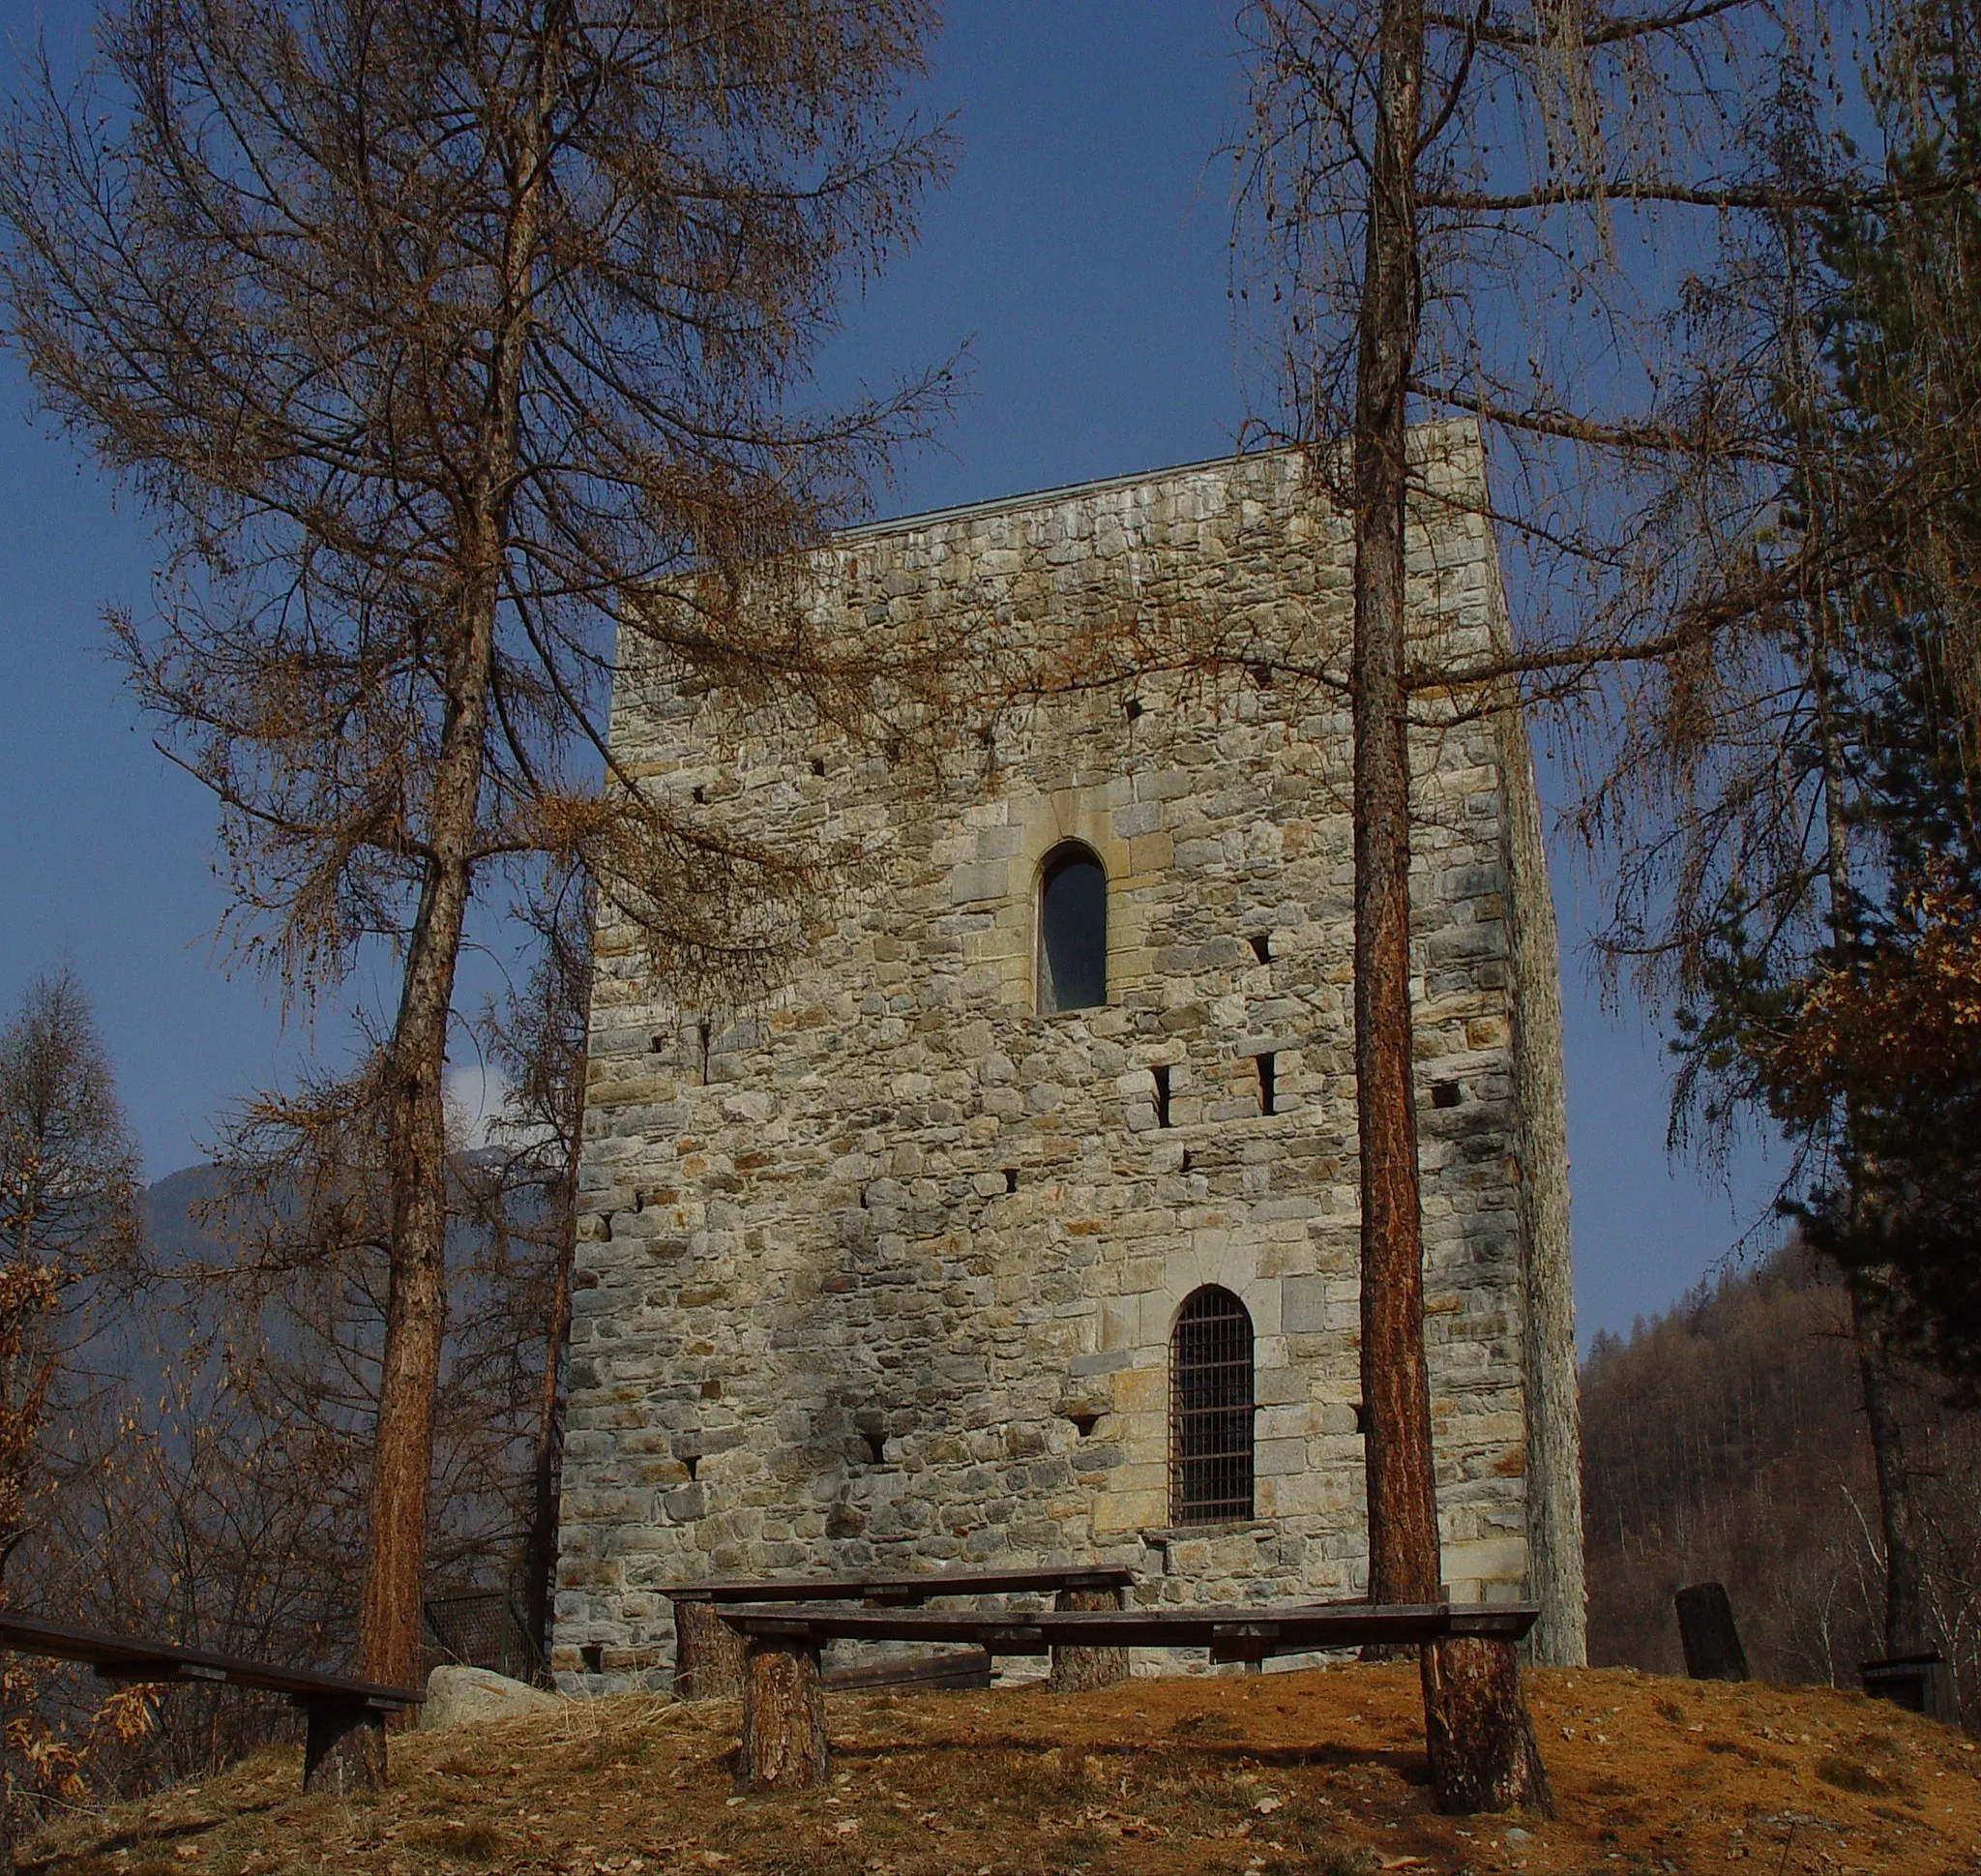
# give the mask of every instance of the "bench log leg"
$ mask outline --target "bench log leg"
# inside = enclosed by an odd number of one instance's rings
[[[1436,1809],[1448,1813],[1502,1812],[1523,1807],[1552,1817],[1552,1793],[1521,1685],[1516,1647],[1512,1642],[1482,1637],[1448,1637],[1422,1646],[1420,1656],[1431,1781]]]
[[[739,1772],[742,1781],[754,1790],[799,1790],[822,1785],[829,1772],[819,1644],[802,1637],[756,1637],[750,1642],[746,1658]]]
[[[1065,1647],[1052,1648],[1049,1690],[1054,1692],[1080,1692],[1111,1686],[1129,1679],[1129,1650],[1118,1647]],[[1122,1607],[1120,1592],[1111,1589],[1065,1589],[1056,1593],[1055,1608],[1087,1613]]]
[[[303,1786],[306,1792],[343,1797],[383,1788],[387,1777],[385,1712],[362,1700],[331,1697],[305,1697],[306,1738]]]
[[[703,1599],[678,1599],[674,1606],[676,1651],[672,1688],[678,1699],[693,1700],[734,1697],[744,1692],[746,1639],[722,1621],[715,1602]]]

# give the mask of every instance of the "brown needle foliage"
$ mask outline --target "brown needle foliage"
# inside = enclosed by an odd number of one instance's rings
[[[92,1335],[101,1325],[100,1298],[106,1281],[131,1269],[135,1249],[137,1159],[116,1097],[112,1073],[82,987],[65,968],[30,983],[0,1039],[0,1569],[39,1532],[47,1492],[90,1459],[64,1459],[45,1437],[51,1414],[83,1415],[96,1386]]]
[[[1257,310],[1273,367],[1275,429],[1304,444],[1355,527],[1355,628],[1344,682],[1354,710],[1356,1057],[1371,1595],[1410,1598],[1434,1593],[1440,1576],[1430,1407],[1426,1379],[1410,1005],[1410,736],[1464,713],[1501,712],[1514,760],[1524,760],[1520,702],[1598,695],[1619,680],[1637,709],[1664,706],[1667,677],[1742,628],[1799,570],[1733,549],[1781,491],[1785,460],[1771,422],[1772,361],[1742,349],[1750,328],[1700,318],[1686,280],[1719,253],[1728,219],[1779,213],[1809,197],[1835,209],[1863,179],[1783,173],[1769,147],[1830,74],[1819,14],[1749,0],[1672,5],[1522,4],[1447,10],[1417,0],[1249,0],[1238,11],[1250,67],[1250,111],[1238,147],[1238,250],[1271,301]],[[1483,658],[1457,658],[1408,616],[1437,574],[1409,564],[1404,516],[1444,502],[1406,444],[1412,415],[1477,419],[1510,501],[1486,505],[1512,544],[1521,632]],[[1537,1496],[1528,1533],[1542,1660],[1578,1661],[1584,1648],[1579,1519],[1573,1481]],[[1427,1713],[1440,1802],[1495,1806],[1547,1790],[1508,1666],[1500,1719],[1482,1729],[1510,1769],[1502,1777],[1439,1747],[1435,1651],[1426,1655]],[[1574,1424],[1565,1267],[1530,1295],[1528,1381],[1555,1423]],[[1565,1170],[1550,1165],[1549,1236],[1565,1264]]]
[[[125,0],[103,18],[98,68],[68,93],[44,62],[0,138],[8,328],[50,411],[144,496],[167,545],[156,620],[116,622],[133,683],[190,769],[218,795],[241,940],[296,993],[339,982],[368,939],[383,938],[399,966],[397,1006],[371,1076],[388,1145],[390,1285],[369,1499],[360,1668],[382,1681],[414,1674],[435,1381],[446,1319],[443,1065],[463,926],[488,877],[543,852],[584,864],[663,962],[742,971],[791,936],[790,901],[826,856],[739,847],[611,770],[601,725],[615,624],[661,667],[738,700],[853,715],[872,693],[873,663],[822,640],[798,607],[775,603],[791,551],[858,500],[863,477],[940,402],[941,375],[822,417],[791,414],[840,288],[911,238],[918,194],[944,164],[942,137],[899,112],[933,18],[926,0]]]
[[[10,1571],[4,1599],[42,1603],[70,1588],[88,1563],[66,1555],[67,1510],[111,1471],[115,1447],[103,1423],[97,1304],[107,1281],[129,1270],[135,1244],[136,1160],[115,1094],[113,1078],[83,990],[65,968],[31,982],[0,1037],[0,1570]],[[0,1660],[0,1867],[12,1868],[14,1834],[51,1797],[71,1801],[84,1792],[84,1772],[105,1743],[127,1744],[149,1728],[150,1708],[143,1696],[127,1692],[78,1705],[52,1697],[47,1666],[10,1656]]]

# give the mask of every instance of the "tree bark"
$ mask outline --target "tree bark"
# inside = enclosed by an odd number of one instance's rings
[[[1379,26],[1379,90],[1361,308],[1351,468],[1355,532],[1353,648],[1354,990],[1361,1215],[1361,1351],[1372,1601],[1427,1603],[1438,1600],[1440,1569],[1428,1379],[1423,1344],[1423,1285],[1409,975],[1409,773],[1405,690],[1404,536],[1407,381],[1417,340],[1420,305],[1414,171],[1424,35],[1422,0],[1384,0]]]
[[[1929,1637],[1924,1561],[1906,1457],[1904,1431],[1893,1395],[1893,1382],[1885,1341],[1863,1273],[1851,1272],[1848,1283],[1851,1325],[1878,1483],[1886,1573],[1884,1634],[1886,1656],[1893,1658],[1925,1653],[1934,1645]]]
[[[1123,1647],[1054,1647],[1051,1651],[1049,1691],[1063,1693],[1085,1692],[1119,1684],[1130,1677],[1129,1651]],[[1055,1595],[1055,1609],[1073,1611],[1114,1611],[1122,1606],[1121,1592],[1113,1589],[1063,1589]]]
[[[742,1781],[754,1790],[799,1790],[822,1785],[828,1777],[828,1755],[818,1646],[798,1637],[772,1637],[753,1639],[748,1649],[739,1769]]]
[[[547,24],[533,102],[519,122],[516,188],[499,297],[489,310],[489,364],[474,481],[463,502],[458,608],[448,657],[443,716],[428,804],[425,878],[403,967],[401,998],[388,1055],[389,1150],[392,1182],[390,1268],[377,1423],[368,1499],[368,1551],[359,1607],[358,1672],[372,1681],[407,1685],[420,1680],[420,1618],[430,1486],[434,1407],[446,1316],[447,1147],[442,1083],[458,962],[472,889],[510,507],[517,471],[521,363],[531,321],[547,122],[557,54]]]
[[[1356,549],[1351,682],[1354,736],[1354,962],[1361,1208],[1361,1316],[1371,1601],[1427,1603],[1441,1600],[1441,1570],[1424,1316],[1420,1189],[1414,1098],[1409,940],[1410,782],[1404,672],[1406,644],[1407,388],[1420,330],[1421,285],[1416,183],[1425,31],[1423,0],[1384,0],[1378,25],[1378,78],[1357,357],[1351,472]],[[1470,1639],[1434,1643],[1420,1654],[1434,1787],[1442,1809],[1463,1810],[1549,1803],[1547,1781],[1520,1688],[1513,1646]]]
[[[1420,1659],[1433,1793],[1438,1810],[1449,1813],[1498,1812],[1523,1807],[1552,1818],[1554,1802],[1521,1687],[1517,1650],[1511,1643],[1480,1637],[1449,1637],[1424,1646]]]
[[[677,1699],[694,1700],[733,1697],[745,1690],[747,1656],[747,1639],[721,1620],[716,1604],[706,1599],[683,1597],[674,1602],[676,1648],[673,1687]]]
[[[494,603],[491,586],[468,629],[444,726],[429,826],[430,858],[406,961],[401,999],[388,1058],[388,1145],[392,1181],[390,1268],[377,1421],[367,1504],[367,1563],[359,1608],[359,1674],[374,1682],[412,1685],[420,1680],[420,1618],[430,1483],[434,1406],[446,1319],[447,1145],[443,1094],[445,1053],[457,965],[469,899],[492,651]]]
[[[386,1781],[387,1752],[384,1714],[360,1700],[312,1699],[307,1703],[305,1762],[303,1783],[306,1792],[340,1798],[382,1788]]]
[[[1903,1429],[1893,1401],[1889,1359],[1869,1274],[1853,1268],[1847,1279],[1852,1333],[1878,1491],[1886,1570],[1885,1642],[1888,1657],[1919,1653],[1927,1647],[1923,1565],[1904,1452]],[[1826,603],[1820,594],[1814,600],[1811,668],[1822,773],[1832,959],[1840,972],[1854,968],[1848,832],[1842,759],[1835,722]],[[1854,1215],[1860,1209],[1854,1118],[1847,1096],[1844,1124],[1845,1158],[1850,1180],[1848,1203]]]

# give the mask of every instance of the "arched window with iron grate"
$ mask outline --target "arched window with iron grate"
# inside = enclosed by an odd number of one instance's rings
[[[1170,1435],[1171,1522],[1180,1525],[1250,1520],[1254,1515],[1254,1337],[1252,1319],[1239,1297],[1219,1286],[1204,1286],[1185,1299],[1172,1333]]]

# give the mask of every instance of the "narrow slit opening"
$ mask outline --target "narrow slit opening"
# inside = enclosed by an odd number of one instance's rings
[[[705,1017],[697,1021],[697,1029],[700,1082],[704,1085],[708,1084],[712,1035],[711,1025]]]
[[[1249,941],[1257,963],[1262,965],[1271,962],[1271,952],[1269,936],[1265,934],[1257,934],[1251,937]]]
[[[1171,1125],[1170,1107],[1170,1068],[1168,1064],[1157,1064],[1151,1068],[1157,1127],[1167,1129]]]
[[[1016,1194],[1019,1184],[1019,1175],[1017,1169],[1004,1169],[1005,1190],[1007,1194]]]
[[[690,1480],[694,1482],[697,1478],[700,1454],[691,1454],[683,1456],[683,1462],[686,1468]]]
[[[1276,1067],[1274,1054],[1263,1053],[1254,1057],[1257,1074],[1259,1109],[1261,1114],[1270,1116],[1276,1113]]]

